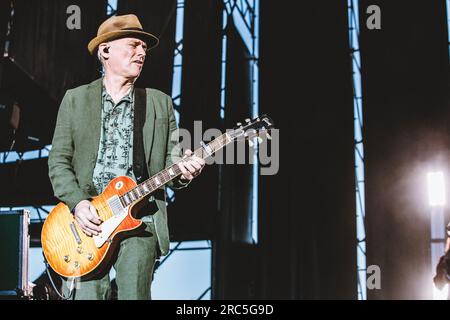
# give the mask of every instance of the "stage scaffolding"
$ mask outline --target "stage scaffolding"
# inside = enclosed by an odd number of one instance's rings
[[[359,18],[359,0],[348,0],[348,16],[349,36],[350,52],[352,59],[353,90],[354,112],[354,130],[355,152],[356,210],[357,242],[357,260],[358,294],[358,300],[367,300],[366,279],[366,243],[365,220],[364,174],[364,159],[363,128],[363,114],[362,97],[361,74],[361,62],[359,46],[359,37],[360,33]]]

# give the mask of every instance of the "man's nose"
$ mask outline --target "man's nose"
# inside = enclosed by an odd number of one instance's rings
[[[145,51],[142,45],[141,45],[137,47],[137,52],[138,56],[143,56],[145,59],[146,53],[146,49]]]

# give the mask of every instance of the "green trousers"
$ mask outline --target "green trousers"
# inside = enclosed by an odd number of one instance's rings
[[[158,254],[158,242],[153,222],[144,222],[146,230],[138,235],[121,240],[115,260],[113,263],[116,273],[117,295],[117,299],[122,300],[151,300],[151,285],[153,278],[154,267]],[[102,277],[84,281],[75,281],[72,299],[77,300],[107,300],[112,298],[112,292],[109,271]],[[70,290],[70,280],[63,280],[63,294],[68,297]]]

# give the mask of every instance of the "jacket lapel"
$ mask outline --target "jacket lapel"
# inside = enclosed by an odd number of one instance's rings
[[[155,111],[153,97],[150,95],[148,90],[146,90],[147,98],[147,103],[146,118],[145,123],[143,129],[143,136],[145,156],[147,164],[150,164],[150,157],[152,146],[154,134],[155,124]],[[149,173],[151,176],[150,167],[149,169]]]
[[[93,157],[97,158],[98,149],[99,147],[101,130],[102,126],[101,119],[101,109],[102,105],[101,98],[102,82],[102,78],[96,80],[89,84],[88,89],[87,96],[88,100],[86,103],[87,108],[86,112],[88,116],[87,119],[89,128],[92,133],[92,151]]]

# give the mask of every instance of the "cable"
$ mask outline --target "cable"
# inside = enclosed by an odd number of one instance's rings
[[[13,148],[15,144],[16,140],[16,131],[14,128],[13,133],[13,140],[11,145],[10,146],[9,150],[6,153],[5,151],[5,155],[4,158],[6,162],[6,160]]]
[[[74,290],[74,288],[75,278],[72,278],[69,294],[68,298],[64,296],[62,292],[61,294],[58,289],[56,287],[56,285],[55,285],[49,270],[49,266],[47,261],[45,259],[44,261],[46,268],[46,272],[53,288],[60,298],[64,300],[71,300],[73,296]]]

